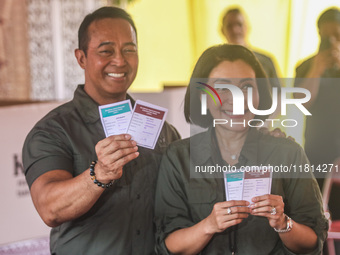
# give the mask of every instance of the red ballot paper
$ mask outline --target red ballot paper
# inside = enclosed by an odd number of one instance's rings
[[[134,110],[131,119],[127,132],[129,134],[133,137],[131,138],[136,141],[138,146],[146,147],[147,148],[154,149],[165,120],[168,109],[158,106],[139,100],[137,100],[135,104]]]

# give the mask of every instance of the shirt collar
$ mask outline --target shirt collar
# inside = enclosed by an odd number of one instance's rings
[[[206,131],[190,138],[190,148],[191,154],[190,156],[194,164],[203,165],[209,161],[215,164],[222,164],[223,160],[219,151],[214,129],[211,127]],[[257,165],[259,148],[259,131],[255,128],[250,128],[245,142],[240,154],[239,159],[239,163],[236,165]]]
[[[73,102],[75,106],[85,123],[94,123],[100,119],[99,111],[98,108],[99,104],[94,101],[85,91],[84,89],[84,85],[78,85],[77,89],[75,90],[74,95]],[[127,94],[126,98],[131,100],[132,107],[133,107],[135,102],[131,96]]]
[[[212,133],[212,128],[209,128],[208,130],[193,136],[189,138],[190,140],[190,157],[194,164],[197,165],[202,165],[208,161],[211,157],[212,153],[212,147],[213,149],[211,137]]]
[[[260,132],[255,128],[250,128],[244,145],[241,151],[239,159],[239,165],[248,165],[253,166],[258,165],[258,155],[260,150],[259,146],[260,138]]]

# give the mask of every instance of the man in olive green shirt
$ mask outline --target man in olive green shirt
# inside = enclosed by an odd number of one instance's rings
[[[154,254],[154,238],[153,215],[156,178],[161,155],[168,144],[180,137],[177,131],[166,122],[163,127],[155,149],[138,148],[129,134],[115,135],[105,138],[99,115],[98,106],[128,99],[132,100],[126,93],[135,78],[138,65],[137,40],[136,29],[131,17],[122,9],[111,7],[104,7],[86,16],[79,29],[79,48],[74,52],[78,62],[85,72],[85,84],[79,86],[75,92],[73,100],[53,110],[37,123],[26,138],[23,150],[23,160],[27,181],[29,185],[33,202],[39,214],[46,224],[52,228],[50,242],[51,254]]]

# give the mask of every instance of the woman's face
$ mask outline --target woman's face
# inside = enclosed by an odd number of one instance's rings
[[[248,87],[252,87],[253,93],[252,92],[253,105],[255,109],[258,109],[259,101],[259,96],[255,72],[250,65],[249,65],[242,60],[237,60],[235,61],[223,61],[214,68],[212,70],[209,76],[209,83],[214,87],[216,83],[229,84],[236,86],[241,89],[244,95],[244,115],[233,115],[233,98],[231,92],[227,89],[216,89],[220,96],[222,102],[222,106],[219,104],[215,105],[214,101],[209,97],[207,97],[207,106],[211,114],[214,119],[222,119],[228,121],[227,124],[222,124],[216,125],[217,128],[221,128],[233,131],[247,131],[249,127],[247,122],[256,116],[248,110],[248,95],[247,91]],[[254,121],[249,124],[255,125]]]

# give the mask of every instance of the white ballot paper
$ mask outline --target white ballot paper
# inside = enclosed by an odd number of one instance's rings
[[[242,200],[243,188],[243,183],[244,173],[239,171],[237,172],[235,172],[225,173],[225,183],[226,199],[227,201],[234,200]]]
[[[225,187],[226,197],[227,201],[234,200],[245,200],[251,203],[253,202],[251,200],[253,197],[272,193],[271,192],[272,176],[271,172],[260,169],[255,170],[243,171],[238,170],[233,172],[224,172]]]
[[[133,140],[137,142],[137,145],[148,148],[154,149],[166,117],[168,109],[161,107],[139,100],[137,100],[135,104],[134,109],[128,129],[127,133],[131,135]]]
[[[120,102],[106,105],[99,106],[99,111],[103,127],[106,137],[113,135],[116,135],[126,133],[131,119],[132,113],[132,109],[130,100],[125,100]]]

